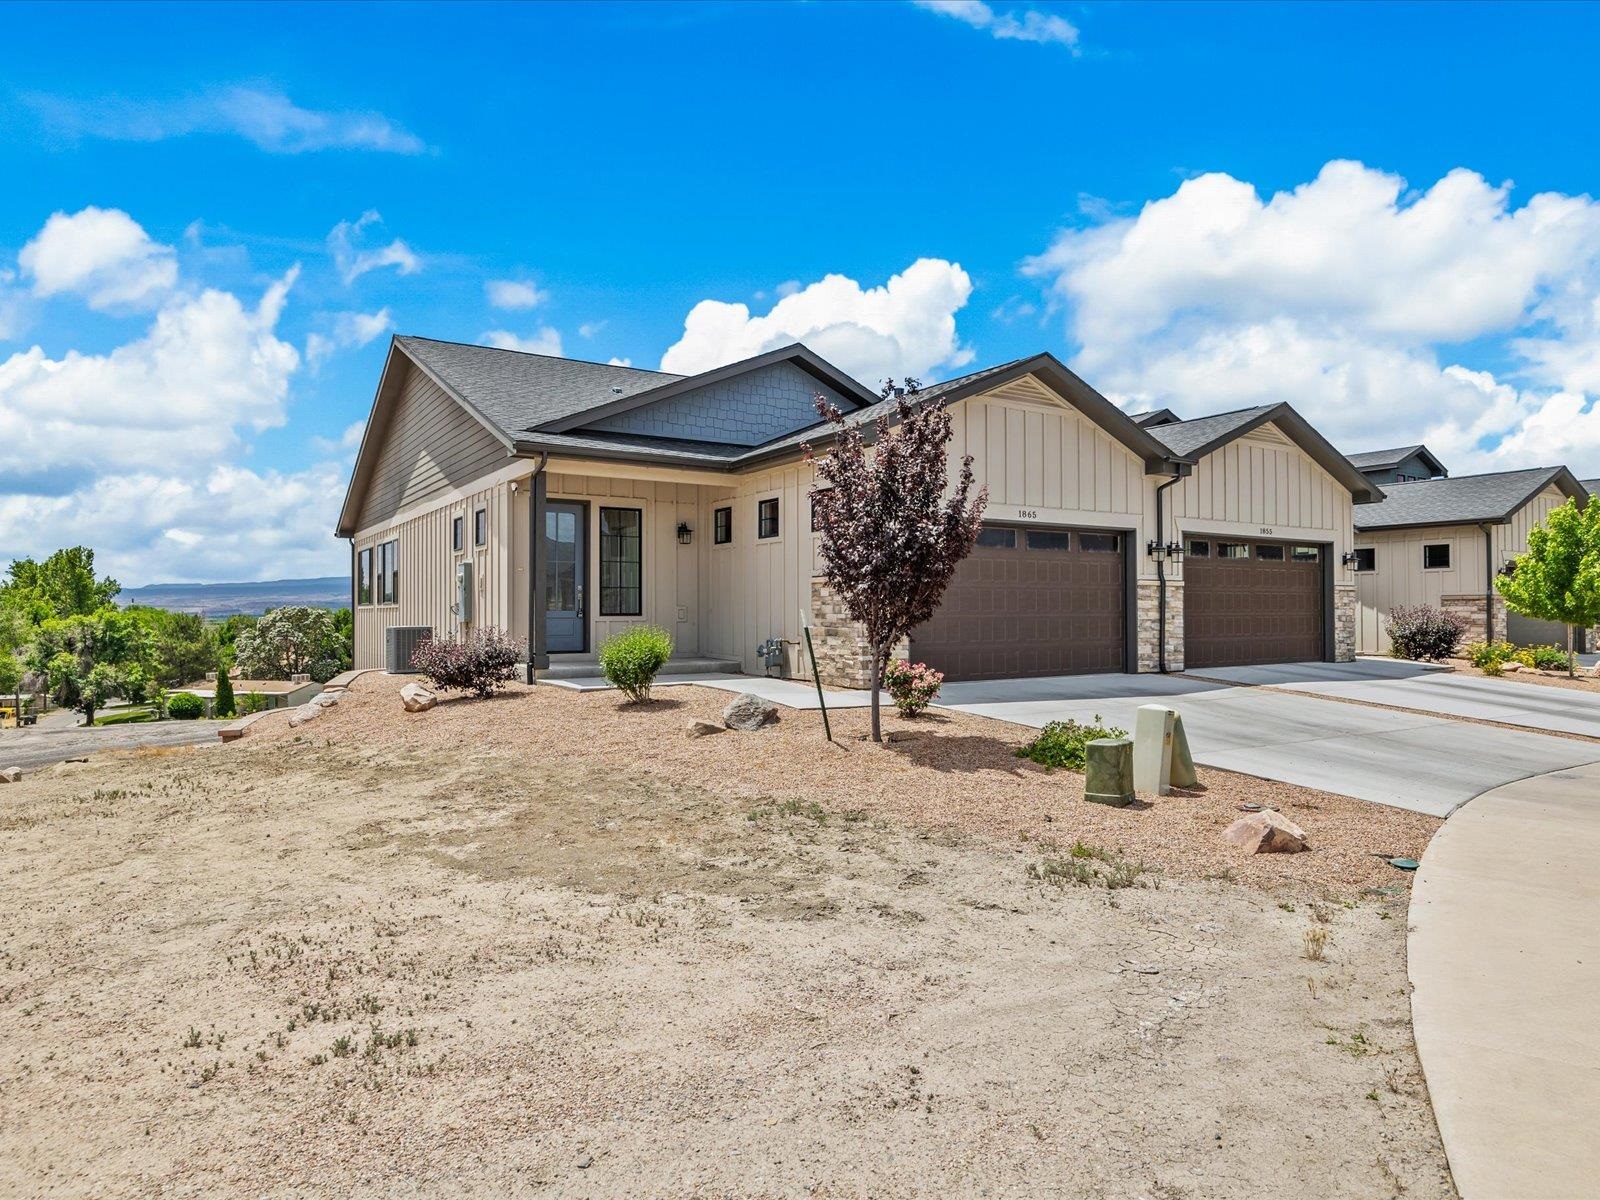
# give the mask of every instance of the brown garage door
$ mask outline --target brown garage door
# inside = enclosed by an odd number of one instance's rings
[[[1233,666],[1320,660],[1324,659],[1324,546],[1211,538],[1191,536],[1185,539],[1183,606],[1186,668]]]
[[[1125,539],[1118,533],[986,525],[972,554],[962,562],[935,616],[912,633],[911,656],[943,671],[949,680],[998,678],[1123,671],[1125,667]]]

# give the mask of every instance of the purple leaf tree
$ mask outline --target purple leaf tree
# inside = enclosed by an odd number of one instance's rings
[[[817,397],[818,412],[836,430],[832,449],[820,456],[805,448],[818,480],[811,493],[826,582],[864,633],[872,654],[871,737],[881,742],[880,699],[885,668],[896,645],[935,611],[960,561],[973,549],[987,499],[987,488],[975,488],[971,456],[964,456],[955,486],[950,485],[948,451],[953,429],[950,414],[936,402],[917,402],[915,381],[898,390],[891,379],[884,388],[884,398],[896,397],[893,418],[885,411],[874,423],[850,422],[822,396]],[[876,434],[869,443],[866,428]]]

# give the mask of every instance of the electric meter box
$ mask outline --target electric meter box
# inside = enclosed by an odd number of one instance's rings
[[[456,611],[458,619],[462,624],[471,623],[473,618],[472,611],[472,564],[468,562],[459,562],[456,567]]]

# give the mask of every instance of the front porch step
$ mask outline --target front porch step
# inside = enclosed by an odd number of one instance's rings
[[[549,668],[538,672],[538,678],[545,680],[597,677],[600,673],[597,657],[590,655],[552,655]],[[742,672],[742,665],[736,660],[690,657],[672,657],[659,674],[666,675],[701,674],[737,674]]]

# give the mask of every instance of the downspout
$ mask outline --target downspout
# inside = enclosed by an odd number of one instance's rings
[[[550,456],[547,451],[542,451],[530,481],[529,497],[530,515],[530,532],[528,566],[527,654],[526,681],[530,686],[536,683],[538,669],[547,664],[541,602],[544,597],[544,564],[541,549],[547,480],[544,473]]]
[[[359,641],[359,636],[356,626],[356,619],[359,610],[358,603],[357,561],[354,535],[348,539],[350,551],[350,592],[352,637],[351,652],[351,665],[354,669]]]
[[[1485,557],[1485,602],[1486,617],[1485,642],[1491,644],[1495,641],[1495,623],[1493,617],[1493,608],[1495,595],[1494,580],[1496,572],[1493,555],[1492,525],[1481,522],[1480,527],[1484,533]]]
[[[1158,588],[1158,671],[1163,674],[1168,673],[1166,650],[1167,610],[1167,581],[1165,569],[1164,530],[1164,492],[1182,480],[1181,474],[1175,476],[1155,489],[1155,499],[1156,541],[1160,549],[1156,556]]]

